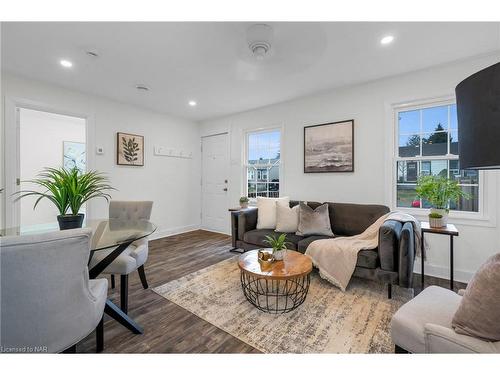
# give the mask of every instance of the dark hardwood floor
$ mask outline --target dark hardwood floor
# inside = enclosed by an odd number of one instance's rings
[[[129,278],[129,315],[144,328],[144,334],[136,336],[113,320],[105,316],[104,333],[104,353],[260,353],[257,350],[155,293],[151,289],[228,258],[236,255],[229,252],[231,245],[230,237],[222,234],[198,230],[191,232],[155,240],[150,242],[149,257],[145,269],[150,289],[143,289],[137,272],[132,273]],[[95,349],[95,334],[93,333],[77,345],[77,353],[93,353]],[[108,290],[108,296],[119,305],[119,276],[116,287]],[[426,285],[434,284],[447,287],[448,281],[426,276]],[[415,274],[415,285],[420,286],[420,276]]]
[[[129,315],[144,328],[144,335],[135,335],[111,319],[105,319],[104,330],[104,353],[258,353],[257,350],[155,293],[151,289],[218,262],[236,255],[229,252],[231,240],[229,236],[200,230],[151,241],[149,245],[149,257],[145,266],[146,274],[150,289],[143,289],[137,272],[132,273],[129,278]],[[92,334],[77,345],[77,353],[95,351],[95,334]],[[109,289],[108,296],[119,305],[119,276],[115,289]]]

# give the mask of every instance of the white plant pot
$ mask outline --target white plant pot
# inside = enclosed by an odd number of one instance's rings
[[[240,208],[244,209],[248,208],[248,202],[240,202]]]
[[[273,253],[274,259],[279,261],[284,259],[285,254],[286,252],[286,248],[285,250],[275,251]]]
[[[435,218],[429,217],[429,223],[430,227],[437,228],[445,227],[447,225],[448,221],[448,211],[445,209],[441,209],[431,208],[430,213],[434,213],[438,214],[442,216],[442,218]]]

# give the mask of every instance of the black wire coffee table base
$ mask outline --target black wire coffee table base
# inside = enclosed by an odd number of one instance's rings
[[[309,289],[310,281],[310,276],[309,274],[293,278],[281,279],[272,279],[260,277],[241,270],[240,277],[243,292],[248,301],[257,308],[262,311],[273,314],[287,313],[295,309],[305,301]]]

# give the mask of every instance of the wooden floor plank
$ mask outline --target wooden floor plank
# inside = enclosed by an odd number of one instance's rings
[[[259,353],[259,351],[155,293],[151,289],[236,255],[228,250],[232,248],[230,236],[201,230],[190,232],[156,240],[150,241],[149,257],[145,269],[150,289],[143,290],[137,271],[129,276],[129,315],[144,328],[144,335],[135,335],[114,321],[106,317],[104,327],[104,353]],[[77,345],[77,353],[95,352],[95,334],[92,334]],[[117,277],[116,289],[108,289],[108,296],[119,305],[119,277]],[[446,287],[449,281],[426,277],[426,285],[434,284]],[[420,275],[415,275],[415,286],[420,285]],[[458,288],[464,285],[457,283]]]

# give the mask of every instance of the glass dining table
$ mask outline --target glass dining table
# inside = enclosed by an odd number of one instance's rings
[[[104,220],[84,220],[83,228],[92,228],[92,234],[88,265],[96,252],[111,249],[105,257],[89,269],[89,278],[94,279],[98,277],[127,247],[135,241],[142,239],[150,235],[156,230],[156,226],[148,220],[136,220],[106,219]],[[144,329],[116,305],[108,298],[106,303],[104,312],[109,316],[121,324],[135,334],[142,334]],[[58,223],[25,227],[19,227],[0,229],[0,237],[9,236],[20,236],[40,234],[59,230]]]

